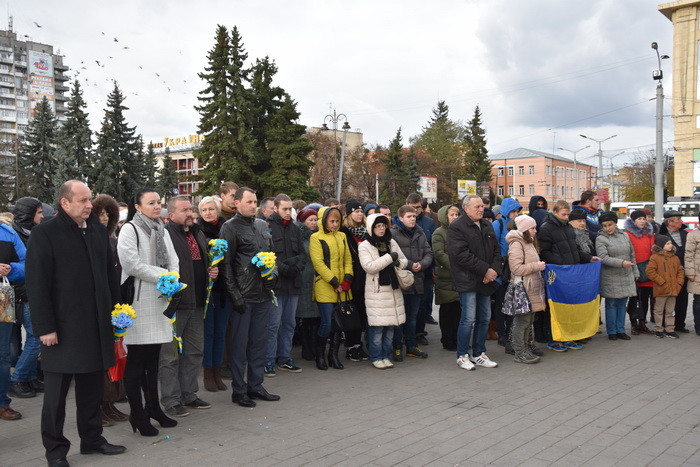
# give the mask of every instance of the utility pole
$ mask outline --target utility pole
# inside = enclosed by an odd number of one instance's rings
[[[598,167],[596,178],[596,186],[600,187],[602,181],[603,173],[603,160],[602,143],[617,136],[616,134],[604,139],[600,140],[592,138],[582,134],[579,135],[586,139],[592,140],[598,144],[598,158],[599,162]]]
[[[655,172],[654,189],[655,211],[655,220],[660,224],[663,220],[664,160],[663,145],[663,87],[662,83],[663,73],[661,67],[661,59],[668,59],[669,55],[659,55],[658,46],[656,42],[652,42],[651,47],[656,51],[658,63],[658,69],[653,72],[653,79],[658,81],[656,89],[656,134],[655,157]]]
[[[567,151],[573,154],[573,158],[575,177],[575,189],[576,191],[575,196],[580,196],[581,193],[579,187],[579,181],[576,156],[578,152],[579,152],[590,147],[590,145],[586,145],[588,146],[582,148],[575,151],[559,147],[559,150]]]

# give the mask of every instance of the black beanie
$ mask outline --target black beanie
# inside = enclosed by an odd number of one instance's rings
[[[358,209],[362,209],[362,204],[358,201],[354,199],[349,199],[346,203],[346,215],[348,215],[352,212]]]
[[[655,238],[655,245],[663,249],[667,243],[668,242],[672,240],[669,236],[657,234]]]
[[[603,222],[612,221],[616,223],[618,219],[616,213],[609,211],[608,211],[601,213],[598,219],[601,226]]]
[[[646,215],[644,211],[640,210],[636,210],[631,213],[630,218],[634,221],[639,218],[646,218]]]

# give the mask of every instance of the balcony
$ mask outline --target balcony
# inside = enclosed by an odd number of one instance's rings
[[[65,94],[56,94],[55,96],[55,100],[58,101],[68,101],[69,99],[69,97],[64,95]]]
[[[0,128],[0,133],[11,134],[17,134],[17,129],[13,128]]]
[[[60,73],[55,73],[54,75],[54,79],[57,81],[66,81],[70,80],[70,77],[67,76]]]
[[[69,91],[69,88],[66,86],[58,84],[55,85],[55,90],[58,92],[64,92]]]
[[[14,61],[15,66],[18,67],[27,69],[27,63],[26,61],[16,60],[18,61]]]
[[[12,64],[13,62],[14,61],[12,56],[2,55],[0,55],[0,63],[5,63]],[[26,68],[26,63],[25,66]]]
[[[8,88],[14,88],[15,87],[14,80],[9,82],[7,81],[0,80],[0,86],[2,86]]]
[[[11,114],[13,115],[8,115],[6,116],[0,115],[0,121],[11,122],[13,122],[13,124],[16,120],[16,114]]]
[[[66,71],[70,68],[69,67],[61,63],[54,63],[54,69],[57,70],[62,71]]]

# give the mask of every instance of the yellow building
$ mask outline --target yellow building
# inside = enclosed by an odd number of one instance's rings
[[[700,94],[698,77],[700,62],[699,58],[700,50],[700,0],[680,0],[659,5],[658,10],[673,23],[673,50],[672,54],[673,78],[672,112],[674,124],[674,145],[675,149],[674,166],[675,186],[673,196],[691,196],[696,193],[700,194],[700,103],[699,98]]]

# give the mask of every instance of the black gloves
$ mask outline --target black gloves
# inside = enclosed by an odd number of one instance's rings
[[[397,261],[398,259],[398,253],[393,251],[389,253],[393,261]]]
[[[241,298],[233,302],[232,307],[233,311],[234,311],[240,314],[244,314],[246,311],[245,299]]]

